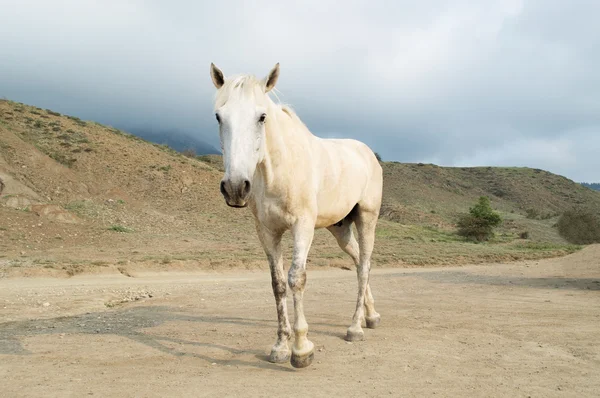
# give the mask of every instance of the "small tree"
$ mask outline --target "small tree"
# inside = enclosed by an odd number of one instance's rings
[[[493,229],[499,225],[502,221],[501,216],[491,208],[489,197],[482,196],[474,206],[469,209],[469,213],[461,216],[460,217],[457,223],[458,230],[457,232],[459,235],[479,242],[488,240],[494,236]]]
[[[380,162],[382,162],[382,159],[379,153],[378,152],[374,152],[376,159]]]
[[[592,211],[579,209],[565,211],[558,220],[557,226],[559,234],[565,239],[571,243],[580,244],[585,244],[600,243],[600,216]]]

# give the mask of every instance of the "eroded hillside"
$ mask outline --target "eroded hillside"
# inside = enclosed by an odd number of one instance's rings
[[[223,202],[218,187],[222,172],[219,156],[189,158],[166,147],[150,143],[116,129],[47,110],[8,101],[0,101],[0,178],[2,185],[0,196],[0,262],[5,272],[45,270],[73,273],[83,269],[99,270],[116,267],[125,273],[137,267],[179,268],[199,266],[209,268],[266,266],[249,211],[229,209]],[[447,264],[545,257],[573,251],[574,247],[565,244],[552,227],[559,212],[574,204],[600,209],[600,195],[569,180],[540,170],[487,168],[455,169],[426,165],[384,163],[385,183],[384,205],[378,231],[378,245],[374,258],[376,266],[410,264]],[[476,245],[462,241],[452,233],[455,215],[465,210],[482,194],[491,195],[493,205],[507,218],[497,238],[493,243]],[[311,253],[311,265],[352,266],[326,231],[318,231]],[[530,231],[531,240],[517,240],[519,232]]]

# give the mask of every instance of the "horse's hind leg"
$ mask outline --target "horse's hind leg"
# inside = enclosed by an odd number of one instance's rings
[[[350,219],[345,219],[339,223],[327,228],[336,239],[341,249],[351,257],[355,265],[359,270],[359,246],[354,236],[352,228],[353,221]],[[373,328],[377,327],[380,321],[380,315],[375,311],[374,302],[369,281],[367,281],[365,296],[364,306],[366,313],[365,319],[367,328]]]
[[[357,265],[358,291],[357,303],[351,326],[347,330],[346,340],[353,341],[365,339],[361,324],[365,317],[364,310],[366,306],[368,318],[366,320],[368,327],[375,327],[379,322],[380,316],[374,310],[373,299],[368,286],[370,267],[370,260],[374,245],[375,237],[375,230],[378,217],[378,212],[360,206],[354,219],[356,223],[358,234],[359,260]]]
[[[365,305],[366,315],[365,319],[367,328],[374,329],[379,325],[381,318],[380,314],[375,311],[374,300],[371,290],[369,281],[366,288]]]

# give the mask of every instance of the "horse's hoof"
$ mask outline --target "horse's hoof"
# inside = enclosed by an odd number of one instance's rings
[[[292,348],[291,365],[296,368],[304,368],[309,366],[312,362],[314,358],[314,344],[307,340],[302,350],[297,350],[294,348]]]
[[[345,340],[351,342],[364,340],[364,332],[361,328],[357,330],[349,328],[346,335]]]
[[[291,365],[296,368],[304,368],[310,366],[314,358],[314,349],[307,354],[300,356],[302,355],[297,355],[293,353],[292,352],[291,359]]]
[[[290,354],[289,350],[271,350],[270,356],[269,357],[269,361],[273,363],[285,363],[289,361],[290,359]]]
[[[380,323],[381,317],[378,313],[377,315],[372,317],[368,318],[365,319],[366,323],[366,327],[370,329],[375,329]]]

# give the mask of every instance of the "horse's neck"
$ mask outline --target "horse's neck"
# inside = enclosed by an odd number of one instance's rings
[[[267,122],[266,131],[266,149],[264,159],[258,170],[265,185],[265,190],[277,189],[279,185],[289,183],[287,179],[283,179],[277,178],[278,173],[290,170],[298,160],[299,153],[294,153],[293,147],[298,147],[298,145],[291,145],[292,141],[303,139],[311,138],[309,133],[302,131],[294,126],[295,122],[292,117],[276,106],[275,111],[276,117]]]

